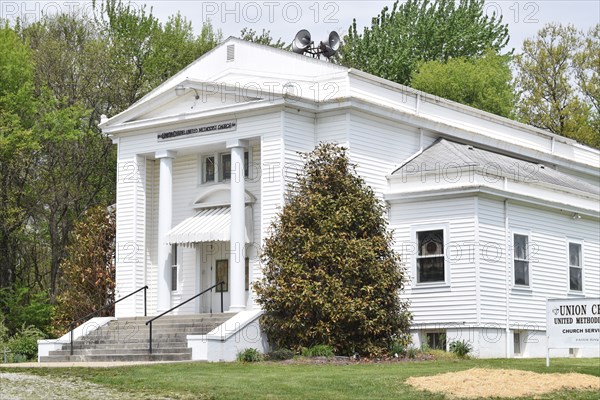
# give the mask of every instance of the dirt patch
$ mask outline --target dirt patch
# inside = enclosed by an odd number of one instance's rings
[[[510,398],[539,395],[563,389],[600,390],[600,377],[576,373],[560,374],[556,373],[542,374],[528,371],[495,369],[482,369],[476,368],[468,370],[423,377],[411,377],[407,379],[406,383],[421,390],[445,394],[452,398],[503,397]]]

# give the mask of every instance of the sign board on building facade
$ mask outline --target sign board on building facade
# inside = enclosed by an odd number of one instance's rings
[[[549,348],[598,348],[600,345],[600,298],[580,298],[576,299],[547,299],[547,365],[549,365]]]
[[[186,129],[174,130],[157,134],[157,141],[161,141],[199,136],[231,131],[235,131],[237,127],[237,120],[231,120],[229,121],[224,121]]]

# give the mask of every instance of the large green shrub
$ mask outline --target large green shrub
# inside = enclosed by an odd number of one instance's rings
[[[385,209],[381,201],[357,174],[344,149],[331,144],[320,144],[312,153],[304,154],[305,166],[289,189],[285,205],[272,225],[270,236],[266,239],[262,256],[264,278],[254,285],[259,303],[266,312],[261,321],[264,330],[275,347],[283,347],[295,350],[320,344],[331,346],[337,354],[355,354],[373,355],[387,352],[393,337],[406,334],[411,319],[405,302],[398,296],[404,285],[404,271],[398,255],[392,250],[392,237],[384,217]]]
[[[36,358],[38,349],[37,340],[42,339],[46,337],[44,333],[36,327],[23,325],[8,341],[7,346],[11,353],[13,360],[32,360]]]
[[[54,306],[51,302],[47,292],[34,292],[33,290],[23,286],[0,288],[0,311],[10,317],[4,322],[8,331],[8,335],[13,335],[24,326],[33,326],[47,334],[50,330],[50,326],[52,318],[54,314]]]

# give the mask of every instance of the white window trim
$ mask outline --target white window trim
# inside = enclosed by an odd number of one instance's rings
[[[512,278],[511,285],[513,289],[522,290],[531,290],[533,286],[532,283],[532,270],[533,262],[531,249],[532,249],[531,233],[529,230],[517,229],[511,229],[511,249],[510,253],[512,270]],[[528,285],[518,284],[515,283],[515,274],[516,270],[515,263],[515,256],[514,239],[515,235],[527,236],[527,248],[528,276]]]
[[[449,228],[449,223],[431,223],[429,224],[420,224],[411,226],[411,241],[414,245],[414,250],[411,255],[411,279],[413,288],[446,288],[451,286],[451,278],[450,271],[451,267],[447,251],[450,243]],[[417,264],[418,246],[418,241],[417,232],[432,231],[435,230],[443,230],[444,250],[444,281],[434,282],[418,282]]]
[[[584,262],[585,258],[585,251],[584,240],[575,238],[567,237],[566,244],[566,262],[567,274],[566,287],[568,295],[576,295],[583,296],[585,292]],[[571,243],[580,245],[581,253],[580,255],[581,283],[582,288],[581,291],[575,290],[570,289],[570,267],[571,269],[570,260],[570,255],[569,248]]]
[[[198,154],[198,186],[205,186],[229,182],[229,180],[222,179],[221,172],[221,159],[222,155],[231,154],[231,151],[215,151],[217,152],[203,153]],[[204,161],[207,157],[214,157],[215,163],[215,169],[214,173],[215,177],[214,181],[206,182],[204,180],[204,170],[205,168]],[[254,179],[253,156],[253,147],[250,146],[243,151],[248,152],[248,176],[244,178],[246,181],[250,181]]]
[[[177,255],[177,264],[171,264],[171,274],[172,272],[173,267],[176,267],[177,277],[177,289],[173,290],[171,286],[171,293],[174,294],[181,294],[182,290],[182,269],[181,264],[182,251],[181,246],[175,245],[174,246],[176,247]],[[171,279],[171,283],[172,285],[172,281]]]

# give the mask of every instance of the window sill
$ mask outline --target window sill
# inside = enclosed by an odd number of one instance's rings
[[[417,283],[413,285],[412,286],[413,289],[445,289],[450,290],[451,286],[449,283],[445,282],[434,282],[430,283]]]
[[[585,297],[585,295],[583,291],[579,291],[569,290],[567,293],[568,296],[571,297]]]
[[[531,286],[515,285],[513,286],[512,287],[512,291],[516,292],[525,293],[532,293],[533,291],[532,287]]]

